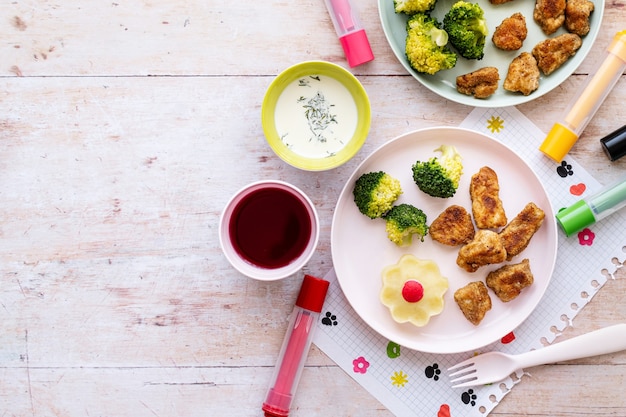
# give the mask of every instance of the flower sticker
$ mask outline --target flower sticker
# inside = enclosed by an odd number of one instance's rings
[[[357,373],[365,374],[370,364],[363,356],[361,356],[356,359],[353,360],[353,370],[356,374]]]
[[[593,243],[595,236],[595,235],[590,229],[586,228],[579,232],[578,235],[579,244],[583,246],[591,246]]]
[[[402,371],[395,371],[391,377],[392,385],[396,386],[397,387],[404,387],[405,385],[408,381],[408,375],[406,374]]]
[[[487,128],[493,133],[499,133],[504,127],[504,120],[497,116],[492,116],[487,122]]]

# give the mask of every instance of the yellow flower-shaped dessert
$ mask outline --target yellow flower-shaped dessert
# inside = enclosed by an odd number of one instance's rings
[[[425,326],[432,316],[440,314],[444,306],[443,296],[448,288],[448,279],[442,276],[436,263],[430,260],[421,260],[412,255],[408,254],[402,256],[397,264],[386,266],[382,272],[383,286],[380,295],[381,302],[388,307],[394,320],[400,323],[410,322],[417,326]]]

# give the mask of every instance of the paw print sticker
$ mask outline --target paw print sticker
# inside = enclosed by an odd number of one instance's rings
[[[439,376],[441,373],[441,369],[440,371],[439,366],[437,363],[433,363],[435,364],[430,365],[425,368],[425,374],[427,378],[432,379],[435,381],[439,381]]]
[[[563,178],[573,175],[572,165],[568,164],[565,160],[561,162],[560,166],[557,167],[556,171],[559,176]]]
[[[461,399],[463,403],[469,405],[474,406],[476,405],[477,395],[475,394],[473,389],[466,390],[468,391],[462,393],[461,398]]]
[[[336,316],[330,312],[326,312],[324,317],[322,319],[322,324],[326,325],[327,326],[335,326],[338,324]]]

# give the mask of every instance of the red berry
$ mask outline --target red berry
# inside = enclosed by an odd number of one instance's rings
[[[405,301],[410,303],[414,303],[419,301],[423,298],[424,292],[423,286],[419,282],[415,280],[408,280],[404,285],[402,289],[402,295]]]

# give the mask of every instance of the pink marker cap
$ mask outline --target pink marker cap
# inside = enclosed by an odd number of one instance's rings
[[[322,309],[330,282],[307,274],[304,277],[298,297],[295,304],[300,307],[313,312],[320,313]]]
[[[343,36],[339,38],[349,65],[351,68],[373,60],[374,56],[368,39],[365,30],[362,29]]]

